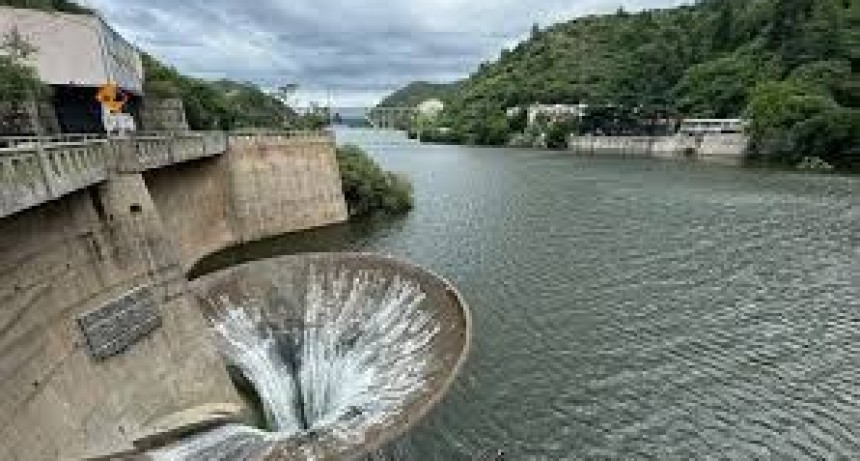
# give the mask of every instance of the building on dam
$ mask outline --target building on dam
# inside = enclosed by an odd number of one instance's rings
[[[0,101],[0,135],[15,135],[74,133],[102,133],[115,130],[133,131],[142,127],[145,119],[163,118],[144,113],[144,70],[140,52],[96,14],[73,14],[7,7],[0,7],[0,32],[7,41],[11,38],[21,40],[34,50],[25,63],[34,68],[40,80],[51,88],[47,100],[36,101],[29,95],[25,94],[13,101]],[[150,112],[155,109],[168,113],[166,118],[175,119],[174,126],[187,129],[181,102],[177,101],[151,101]],[[120,110],[106,110],[104,104],[98,100],[98,92],[108,84],[115,88],[115,97],[123,102]],[[148,129],[161,129],[160,123],[150,121]]]

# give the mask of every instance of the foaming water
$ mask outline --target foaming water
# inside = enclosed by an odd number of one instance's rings
[[[271,432],[240,425],[225,426],[151,453],[155,461],[256,459],[281,441],[317,440],[323,435],[334,439],[343,446],[364,443],[367,430],[379,425],[425,391],[426,377],[432,372],[431,347],[439,328],[431,311],[420,309],[426,295],[416,283],[395,276],[391,277],[372,271],[319,271],[311,268],[300,316],[289,303],[273,304],[271,300],[249,299],[238,302],[225,296],[212,301],[216,314],[213,320],[217,343],[226,361],[240,371],[253,386],[260,399]],[[317,455],[309,448],[305,457],[312,460]]]

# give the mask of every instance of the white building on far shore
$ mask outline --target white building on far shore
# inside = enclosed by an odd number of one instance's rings
[[[444,109],[445,106],[443,101],[434,98],[426,100],[419,104],[416,109],[419,114],[426,117],[434,118],[440,114]]]
[[[692,135],[723,134],[740,134],[744,132],[747,124],[745,120],[741,119],[683,119],[679,129],[679,134]]]
[[[530,126],[535,124],[539,117],[545,117],[549,123],[554,123],[569,117],[575,117],[580,118],[584,117],[589,106],[581,103],[579,104],[554,104],[550,105],[544,104],[535,104],[531,105],[527,108],[528,114],[528,123]]]

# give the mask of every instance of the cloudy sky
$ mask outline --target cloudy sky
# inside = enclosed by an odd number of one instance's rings
[[[303,103],[312,100],[326,101],[329,95],[340,107],[371,105],[395,89],[413,80],[448,81],[467,76],[481,61],[495,59],[503,47],[510,47],[527,36],[532,24],[544,26],[585,14],[614,12],[620,5],[630,11],[647,8],[672,6],[688,2],[681,0],[83,0],[85,4],[96,7],[118,31],[142,49],[175,66],[184,73],[206,78],[226,78],[253,82],[270,89],[288,83],[298,83],[302,89],[297,99]]]

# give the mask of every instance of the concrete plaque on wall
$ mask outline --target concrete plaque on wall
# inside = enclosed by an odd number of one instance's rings
[[[149,334],[161,325],[162,319],[150,287],[140,287],[119,298],[93,311],[77,316],[77,322],[83,334],[89,354],[94,358],[101,360],[120,354]]]

